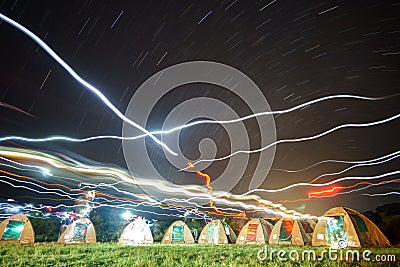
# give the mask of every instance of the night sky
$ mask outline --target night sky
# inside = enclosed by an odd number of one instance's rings
[[[40,37],[85,79],[100,89],[107,98],[124,113],[132,96],[140,85],[152,75],[165,68],[179,63],[198,60],[220,62],[240,70],[252,79],[262,91],[272,110],[286,109],[324,96],[346,94],[374,97],[394,95],[400,93],[400,1],[246,1],[242,0],[212,1],[0,1],[0,12],[23,25]],[[122,135],[122,121],[90,92],[75,80],[41,48],[28,37],[3,21],[0,25],[0,137],[12,135],[36,138],[59,135],[79,138],[98,135]],[[377,158],[398,151],[400,131],[398,119],[378,126],[342,129],[315,140],[277,145],[272,169],[260,188],[273,189],[300,182],[309,182],[321,174],[341,171],[352,164],[325,163],[301,172],[289,173],[281,170],[299,170],[324,160],[362,161]],[[400,96],[393,96],[384,100],[370,101],[351,99],[334,99],[318,103],[290,113],[275,116],[277,140],[315,135],[342,124],[378,121],[400,113]],[[26,142],[2,142],[2,146],[32,148],[51,153],[60,152],[126,168],[121,142],[116,140],[102,140],[83,143],[52,142],[37,144]],[[398,183],[392,182],[349,194],[284,204],[301,212],[320,214],[334,206],[348,206],[364,212],[384,203],[399,202],[399,195],[373,197],[361,195],[400,191]],[[192,84],[177,88],[160,100],[145,127],[150,130],[157,129],[171,108],[193,97],[212,97],[223,101],[243,116],[251,114],[245,103],[225,89],[205,84]],[[211,137],[218,148],[218,156],[228,155],[230,142],[243,142],[231,139],[220,125],[200,125],[183,131],[180,144],[187,157],[195,159],[199,157],[198,144],[203,137]],[[155,151],[152,158],[169,180],[177,184],[204,183],[194,174],[178,172],[175,167],[168,165],[160,149],[149,140],[149,149]],[[342,174],[324,177],[318,182],[325,182],[345,176],[373,176],[398,170],[399,158],[380,164],[354,168]],[[265,199],[274,201],[306,198],[312,187],[299,187],[280,193],[256,193]],[[233,189],[232,193],[245,193],[249,179],[252,175],[252,162],[257,160],[257,154],[253,154],[242,181]],[[246,125],[253,150],[259,147],[258,130],[254,120],[249,120]],[[227,162],[218,162],[203,171],[216,178]],[[13,191],[12,187],[0,185],[0,194],[17,197],[22,191]],[[399,175],[393,175],[372,182],[400,179]],[[347,181],[340,186],[355,185],[356,181]]]

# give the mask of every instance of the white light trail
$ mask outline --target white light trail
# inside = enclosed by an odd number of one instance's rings
[[[274,193],[283,191],[300,186],[321,187],[331,185],[338,182],[350,180],[371,180],[380,179],[388,176],[400,174],[400,170],[395,171],[382,174],[375,176],[369,176],[361,177],[357,176],[349,177],[344,177],[333,180],[329,182],[323,183],[295,183],[285,187],[277,189],[256,189],[249,191],[242,195],[240,196],[244,196],[250,194],[250,193],[259,192]]]
[[[398,152],[393,153],[388,157],[387,155],[382,157],[378,159],[375,159],[374,162],[364,163],[351,166],[341,171],[337,172],[323,174],[312,180],[312,183],[323,177],[337,175],[341,174],[355,168],[359,167],[376,165],[385,163],[392,160],[397,158],[400,157],[400,151],[396,151]],[[379,161],[379,159],[381,159],[384,158],[386,159]]]
[[[400,195],[400,192],[394,191],[392,192],[383,193],[377,194],[363,194],[361,195],[371,196],[369,197],[381,196],[396,195]]]
[[[83,138],[74,138],[63,136],[53,136],[42,138],[28,138],[16,136],[8,136],[0,138],[0,142],[5,141],[12,140],[16,140],[30,142],[45,142],[56,141],[79,142],[86,142],[95,140],[106,139],[129,140],[134,140],[146,137],[152,135],[167,134],[197,125],[202,124],[226,124],[235,123],[254,118],[267,115],[283,114],[292,112],[316,103],[332,99],[340,99],[344,98],[366,100],[373,101],[382,100],[393,96],[379,97],[369,97],[354,95],[332,95],[312,100],[296,106],[283,110],[263,112],[253,114],[243,117],[235,119],[229,120],[201,120],[182,125],[166,130],[161,130],[149,132],[137,136],[131,137],[126,137],[107,135],[94,136]]]
[[[400,154],[400,151],[397,151],[392,153],[378,158],[366,160],[353,161],[337,160],[330,159],[321,161],[313,164],[305,168],[297,170],[276,169],[270,169],[276,171],[281,171],[289,173],[295,173],[305,171],[321,164],[326,163],[333,163],[352,164],[365,164],[372,163],[376,161],[390,157],[394,155],[396,155]]]
[[[117,109],[99,90],[79,76],[63,59],[59,56],[43,41],[36,35],[32,32],[20,24],[4,15],[0,13],[0,19],[6,22],[21,31],[28,36],[41,47],[57,62],[76,80],[81,84],[92,92],[118,116],[119,118],[133,126],[152,138],[155,142],[159,144],[167,151],[173,155],[177,156],[178,154],[174,152],[165,144],[159,140],[152,134],[144,128],[128,118]]]
[[[368,127],[378,125],[392,121],[399,118],[400,114],[381,120],[367,123],[363,123],[355,124],[357,123],[346,124],[340,125],[330,129],[317,135],[294,139],[285,139],[276,141],[262,148],[248,151],[246,150],[240,150],[223,157],[212,159],[206,159],[200,160],[192,164],[195,165],[204,162],[208,162],[221,161],[242,153],[247,154],[257,153],[265,150],[273,146],[281,143],[285,143],[298,142],[312,140],[322,137],[340,129],[352,127]]]

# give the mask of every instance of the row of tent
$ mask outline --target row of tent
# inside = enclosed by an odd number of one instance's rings
[[[348,247],[390,246],[389,241],[374,223],[357,211],[342,206],[328,210],[316,224],[314,220],[282,218],[274,225],[263,219],[252,219],[242,228],[238,236],[226,222],[219,220],[214,220],[204,227],[199,236],[198,243],[209,244],[226,244],[230,243],[243,244],[283,244],[341,247],[340,242],[345,241]],[[29,243],[34,242],[34,232],[28,218],[22,214],[16,214],[0,223],[0,242]],[[83,218],[72,223],[60,236],[58,242],[63,243],[96,243],[95,229],[89,219]],[[153,238],[148,224],[142,219],[136,219],[127,225],[120,236],[119,243],[125,245],[147,245],[153,243]],[[191,244],[195,243],[193,236],[188,226],[183,221],[176,221],[167,229],[161,242],[163,244]]]

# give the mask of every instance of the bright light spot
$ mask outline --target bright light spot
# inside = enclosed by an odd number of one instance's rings
[[[41,168],[42,170],[43,175],[52,176],[52,175],[49,169],[45,168]]]
[[[15,232],[19,232],[18,233],[23,231],[24,227],[24,225],[21,225],[15,228]]]
[[[126,211],[121,215],[124,220],[128,220],[134,215],[128,210]]]

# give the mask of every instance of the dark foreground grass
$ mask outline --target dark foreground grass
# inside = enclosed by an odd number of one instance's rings
[[[316,262],[305,260],[281,262],[275,253],[272,261],[268,259],[264,261],[260,261],[257,257],[257,253],[260,249],[264,249],[264,246],[255,246],[221,245],[217,246],[207,245],[162,245],[158,244],[150,246],[135,247],[125,246],[119,246],[118,244],[106,243],[75,245],[69,245],[53,243],[37,243],[30,245],[20,245],[0,244],[0,266],[125,266],[169,266],[173,267],[184,266],[322,266],[400,266],[400,248],[372,249],[371,259],[379,254],[392,255],[396,255],[396,261],[383,263],[359,261],[360,262],[344,261],[332,261],[327,258],[321,261]],[[318,257],[324,248],[301,247],[287,246],[269,246],[268,250],[274,249],[278,250],[282,249],[288,252],[292,249],[298,251],[301,256],[302,249],[313,249]]]

